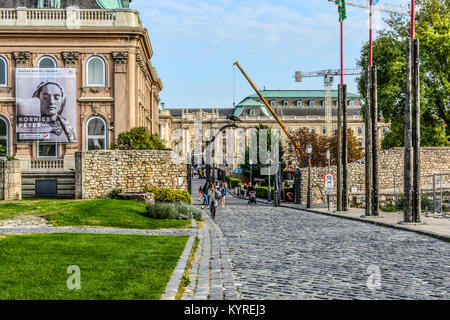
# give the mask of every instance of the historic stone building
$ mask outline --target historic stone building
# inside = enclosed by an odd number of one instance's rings
[[[138,12],[129,8],[130,0],[1,0],[0,5],[0,142],[9,154],[22,161],[22,171],[44,170],[53,171],[74,169],[75,152],[97,149],[108,149],[120,133],[138,126],[146,126],[154,133],[159,133],[159,93],[164,86],[151,62],[153,53],[148,32],[142,25]],[[37,124],[23,121],[33,121],[16,114],[19,107],[18,94],[26,91],[27,82],[18,77],[19,71],[43,73],[68,68],[75,71],[73,97],[68,96],[70,91],[55,80],[43,79],[32,96],[25,99],[27,110],[32,109],[33,100],[40,99],[41,112],[36,119],[43,119],[45,99],[63,99],[64,113],[58,113],[57,118],[62,119],[59,123],[48,123],[52,134],[57,134],[58,141],[48,140],[48,135],[40,133],[35,135],[19,132],[17,128],[41,127],[42,123]],[[75,113],[69,125],[66,114],[71,110]],[[59,139],[62,131],[68,135],[67,141]],[[25,132],[36,132],[31,129]]]
[[[272,128],[281,128],[256,94],[245,98],[233,108],[214,108],[194,109],[184,108],[170,109],[160,108],[160,131],[163,139],[167,140],[170,147],[174,147],[178,144],[183,143],[177,149],[186,153],[193,143],[195,121],[202,121],[203,133],[212,128],[218,129],[231,122],[226,118],[231,114],[243,120],[237,123],[242,134],[246,135],[246,145],[248,145],[248,129],[256,127],[260,122]],[[268,102],[290,131],[294,131],[300,128],[304,128],[321,135],[327,135],[325,119],[325,98],[323,90],[263,90],[262,93]],[[349,93],[347,102],[348,108],[348,127],[353,130],[362,149],[364,149],[364,123],[361,113],[361,99],[358,95]],[[332,91],[332,124],[333,130],[337,128],[337,91]],[[379,136],[383,137],[389,129],[389,125],[381,121],[378,126]],[[281,133],[281,141],[286,148],[292,148],[285,133]],[[178,129],[185,129],[186,133],[181,133],[184,137],[173,137],[171,133]],[[190,146],[186,144],[187,136],[191,137]],[[243,147],[235,143],[236,150]],[[228,168],[236,168],[236,164]]]

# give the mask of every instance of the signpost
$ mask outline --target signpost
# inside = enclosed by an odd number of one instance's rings
[[[330,211],[330,196],[332,195],[334,188],[335,176],[333,173],[329,172],[326,172],[324,176],[325,187],[328,203],[328,211]]]

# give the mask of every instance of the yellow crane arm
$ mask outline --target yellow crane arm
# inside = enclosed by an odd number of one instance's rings
[[[287,136],[298,152],[299,153],[304,155],[305,156],[306,156],[305,152],[301,149],[297,142],[287,129],[286,127],[276,113],[268,103],[265,98],[261,93],[256,87],[237,61],[233,64],[236,65],[250,84],[269,110],[278,123],[280,125]],[[297,156],[298,159],[300,165],[302,161],[298,153]]]

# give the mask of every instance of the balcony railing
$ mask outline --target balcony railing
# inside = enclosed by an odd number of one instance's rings
[[[60,171],[64,170],[64,160],[62,159],[32,159],[30,162],[30,167],[31,171]]]
[[[17,8],[15,9],[0,9],[0,26],[35,27],[66,27],[70,28],[93,27],[142,27],[138,11],[127,9],[106,10],[84,9],[37,9]]]

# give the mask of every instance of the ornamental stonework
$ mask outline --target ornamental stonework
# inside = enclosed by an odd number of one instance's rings
[[[15,53],[14,51],[14,56],[16,63],[16,65],[24,65],[28,64],[29,60],[29,59],[31,55],[29,51],[16,51]]]
[[[79,58],[79,52],[64,52],[63,51],[62,56],[64,60],[66,65],[76,65]]]
[[[128,52],[126,51],[119,51],[117,52],[112,52],[112,57],[114,61],[115,64],[122,64],[122,65],[127,63],[128,59]]]

